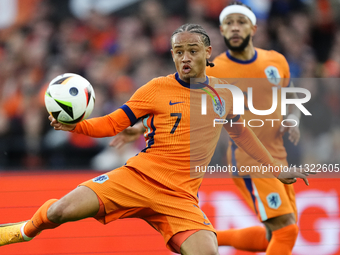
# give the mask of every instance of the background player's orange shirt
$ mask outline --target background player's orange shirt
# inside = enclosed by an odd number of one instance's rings
[[[227,78],[228,82],[240,88],[245,93],[245,113],[242,117],[246,120],[246,125],[248,125],[248,121],[254,119],[261,119],[265,124],[261,127],[250,127],[275,159],[281,160],[286,158],[286,152],[283,143],[283,139],[279,132],[282,119],[280,103],[281,94],[279,88],[282,86],[289,86],[290,74],[288,64],[284,56],[274,51],[268,51],[255,48],[255,55],[251,60],[245,61],[241,61],[231,56],[228,51],[221,54],[214,59],[214,67],[206,69],[207,74],[220,78]],[[266,110],[271,108],[272,104],[272,86],[278,87],[278,105],[276,111],[269,115],[262,116],[253,114],[248,110],[247,99],[247,87],[253,87],[253,105],[256,110]],[[229,163],[237,164],[238,167],[242,166],[258,165],[258,163],[254,160],[240,148],[231,142],[228,149],[228,159],[234,161]],[[249,125],[261,125],[260,121],[252,121]],[[275,119],[280,121],[266,121],[266,119]]]

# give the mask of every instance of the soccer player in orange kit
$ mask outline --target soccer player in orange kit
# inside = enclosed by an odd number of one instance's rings
[[[217,117],[242,121],[239,115],[232,115],[232,93],[228,90],[220,91],[220,97],[215,105],[207,104],[207,115],[201,116],[201,96],[208,89],[214,90],[214,86],[222,81],[206,76],[205,67],[211,54],[210,38],[202,27],[194,24],[186,24],[177,29],[171,37],[173,59],[178,72],[164,77],[155,78],[137,90],[127,103],[119,109],[108,115],[102,117],[89,119],[74,125],[59,124],[51,115],[49,118],[54,129],[79,133],[95,137],[114,136],[136,122],[140,117],[146,129],[146,148],[127,161],[126,165],[80,184],[78,187],[60,199],[51,199],[41,206],[29,221],[0,225],[0,246],[30,240],[43,230],[55,228],[64,223],[92,217],[105,224],[115,220],[134,217],[144,219],[162,235],[168,248],[173,251],[182,254],[203,255],[218,254],[218,249],[215,231],[205,214],[199,209],[197,193],[202,180],[202,174],[194,172],[193,164],[201,166],[207,166],[215,149],[222,125],[213,126],[213,120]],[[237,144],[263,165],[272,166],[278,165],[249,128],[242,125],[223,125]],[[301,178],[307,183],[308,172],[291,171],[271,173],[287,184],[296,181],[295,177]],[[190,78],[200,78],[200,83],[190,84]],[[217,105],[221,111],[216,112]]]
[[[215,68],[207,68],[207,74],[220,78],[232,78],[227,80],[237,86],[247,95],[247,87],[253,87],[253,104],[256,109],[269,109],[272,104],[272,87],[282,87],[291,86],[289,68],[287,61],[282,55],[274,51],[268,51],[253,47],[252,38],[256,31],[256,17],[249,7],[239,2],[234,2],[222,10],[220,17],[220,31],[229,49],[214,59]],[[296,225],[297,213],[294,190],[292,185],[286,185],[273,178],[259,178],[253,174],[232,178],[249,206],[255,211],[260,221],[264,223],[266,228],[257,226],[243,229],[232,229],[224,231],[217,231],[218,245],[229,245],[241,250],[266,252],[267,255],[286,255],[291,254],[298,234],[298,226]],[[280,125],[282,118],[279,107],[273,114],[263,116],[252,114],[245,105],[245,112],[243,116],[246,121],[253,119],[261,119],[265,124],[261,127],[251,127],[254,132],[276,161],[285,166],[289,165],[286,160],[287,154],[282,140],[283,131],[289,131],[289,140],[296,145],[299,140],[300,134],[298,126],[290,127],[286,130]],[[238,167],[259,165],[256,161],[251,158],[231,140],[228,149],[228,163]],[[288,118],[299,122],[300,112],[297,107],[288,107]],[[273,126],[265,119],[280,119]],[[296,93],[288,93],[289,98],[297,98]],[[261,78],[259,79],[243,79],[245,78]]]

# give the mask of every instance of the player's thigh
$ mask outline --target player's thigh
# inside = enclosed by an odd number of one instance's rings
[[[291,214],[291,213],[296,214],[295,195],[293,187],[288,187],[275,178],[235,178],[234,181],[240,191],[244,197],[247,203],[254,211],[258,216],[261,221],[265,221],[271,218],[277,217],[282,215]]]
[[[151,207],[155,214],[142,218],[145,220],[159,232],[161,233],[168,248],[175,252],[179,252],[181,246],[188,236],[197,231],[202,230],[206,230],[211,232],[215,232],[214,228],[206,215],[199,207],[198,202],[196,199],[189,197],[178,196],[178,192],[169,190],[159,190],[152,200]]]
[[[199,230],[191,235],[182,243],[181,248],[181,254],[188,255],[217,255],[218,253],[218,246],[216,236],[214,232],[206,230]]]
[[[105,216],[102,217],[101,222],[105,221],[106,222],[114,220],[122,216],[116,213],[123,208],[144,208],[148,206],[150,199],[148,192],[151,188],[150,184],[146,181],[133,169],[124,166],[99,176],[80,184],[80,186],[85,186],[93,190],[103,203],[105,210]]]
[[[47,215],[48,219],[56,223],[63,223],[69,221],[73,221],[78,220],[96,215],[99,209],[99,202],[96,194],[92,190],[84,186],[80,186],[70,192],[59,200],[53,204],[51,206],[48,210]]]

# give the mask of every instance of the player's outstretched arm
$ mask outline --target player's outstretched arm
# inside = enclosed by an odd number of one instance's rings
[[[131,121],[124,111],[119,109],[110,114],[100,117],[88,119],[73,125],[67,125],[60,123],[50,116],[49,118],[51,122],[50,125],[54,127],[54,129],[58,130],[69,131],[93,137],[105,137],[114,136],[125,129],[131,125]]]
[[[276,164],[273,158],[257,137],[254,133],[249,127],[245,126],[242,117],[238,121],[231,124],[225,124],[224,128],[228,131],[229,135],[240,148],[241,148],[249,155],[264,166],[270,166],[274,167]],[[286,171],[282,171],[274,172],[276,171],[271,171],[275,177],[276,177],[282,182],[286,184],[291,184],[297,181],[295,178],[302,178],[307,185],[308,185],[307,177],[309,173],[304,170],[294,171],[294,169],[290,169]],[[280,167],[281,171],[283,169]]]

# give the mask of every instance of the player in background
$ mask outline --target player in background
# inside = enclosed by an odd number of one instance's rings
[[[74,125],[59,124],[51,115],[49,118],[54,129],[79,133],[95,137],[114,136],[136,122],[140,117],[146,129],[145,135],[147,147],[138,154],[127,161],[126,165],[83,183],[60,199],[51,199],[41,206],[29,221],[0,225],[0,246],[30,240],[43,230],[55,228],[64,223],[92,217],[105,224],[115,220],[131,217],[144,219],[162,235],[168,248],[176,253],[195,255],[218,255],[218,249],[215,231],[205,214],[199,209],[197,193],[202,180],[201,175],[194,179],[191,174],[192,166],[190,161],[193,157],[200,166],[207,166],[214,152],[222,126],[211,127],[216,114],[213,104],[208,104],[206,117],[201,118],[201,107],[191,107],[201,100],[202,90],[207,85],[213,86],[220,81],[206,76],[205,68],[211,53],[210,39],[202,27],[194,24],[186,24],[177,29],[171,37],[173,59],[176,67],[177,73],[163,77],[155,78],[137,90],[131,98],[121,108],[106,116],[89,119]],[[252,131],[242,125],[223,125],[237,145],[266,166],[278,165]],[[227,89],[219,95],[225,102],[222,118],[232,119],[236,122],[243,122],[241,117],[232,113],[232,95]],[[292,171],[271,173],[286,183],[294,183],[295,177],[302,178],[307,183],[308,172]],[[200,78],[204,83],[190,84],[190,78]],[[193,128],[192,118],[196,121]]]
[[[237,78],[235,79],[227,79],[227,81],[240,88],[247,98],[247,87],[253,87],[253,104],[256,109],[269,109],[272,104],[272,86],[292,86],[288,64],[284,56],[274,51],[268,51],[254,47],[252,40],[257,28],[256,23],[256,17],[249,7],[239,2],[234,2],[222,10],[220,17],[220,30],[228,49],[214,59],[215,68],[207,68],[207,74],[220,78]],[[232,246],[237,249],[249,251],[266,251],[266,255],[286,255],[291,254],[298,234],[297,213],[293,185],[286,185],[273,178],[263,178],[250,174],[246,176],[232,176],[234,181],[243,196],[265,227],[256,226],[243,229],[233,229],[222,231],[217,231],[218,244]],[[282,118],[279,107],[272,115],[261,116],[253,114],[245,106],[245,112],[243,116],[246,121],[250,119],[281,119],[272,126],[267,122],[261,127],[252,127],[253,131],[275,159],[283,165],[287,166],[286,155],[282,137],[285,131],[289,131],[289,140],[296,145],[300,137],[299,126],[284,128],[280,125]],[[228,149],[228,163],[236,165],[240,170],[240,166],[247,166],[258,165],[258,163],[247,156],[245,152],[234,143],[231,138]],[[287,119],[292,119],[299,123],[300,111],[296,106],[289,105]],[[289,93],[286,98],[297,98],[296,93]],[[243,79],[245,78],[263,78],[261,79]]]

